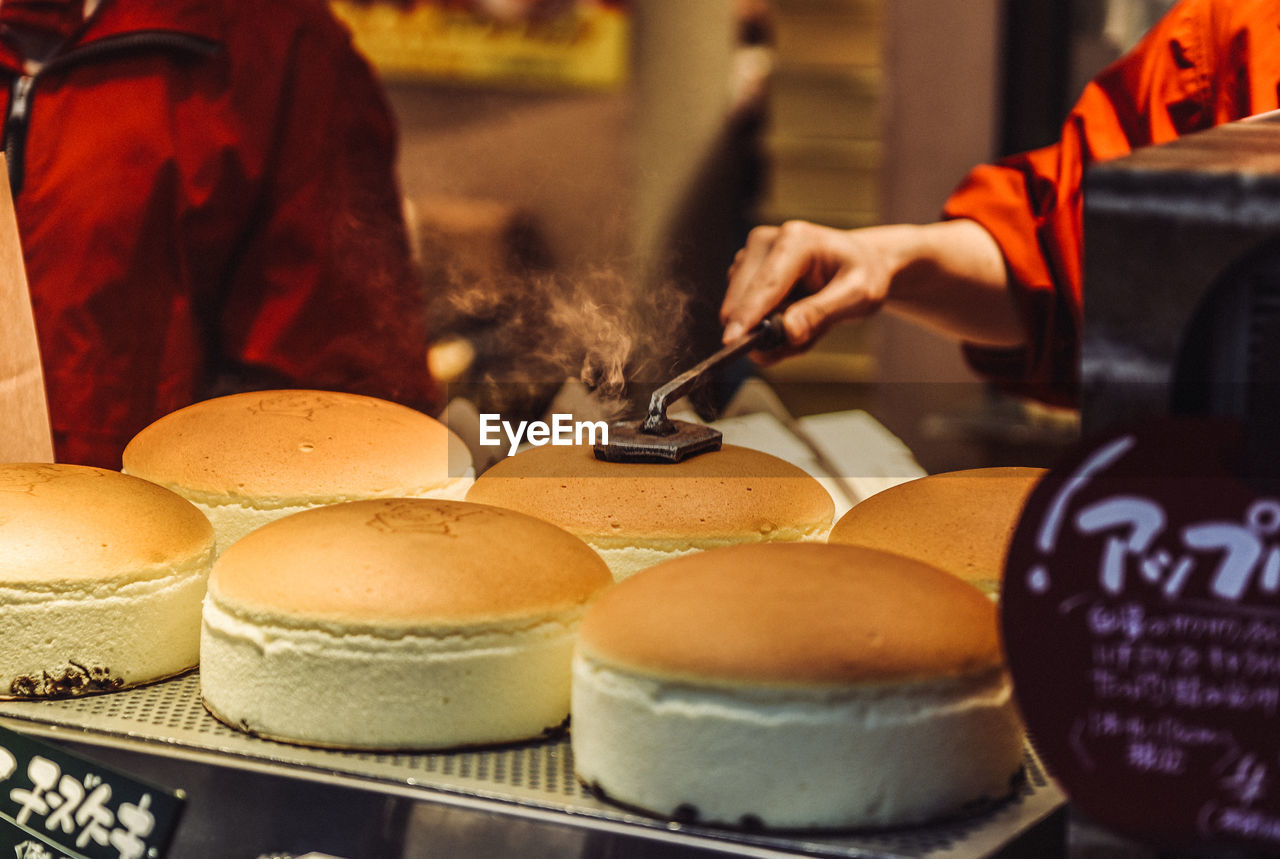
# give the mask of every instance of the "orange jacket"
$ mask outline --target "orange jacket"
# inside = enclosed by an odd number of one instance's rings
[[[214,385],[323,387],[377,395],[427,409],[436,395],[425,367],[426,329],[418,282],[412,273],[395,172],[395,135],[389,109],[367,64],[321,0],[105,0],[96,14],[34,78],[23,75],[20,58],[0,43],[0,108],[6,117],[4,142],[16,193],[15,204],[44,366],[58,459],[118,468],[120,451],[132,435],[153,420],[212,392]]]
[[[1112,65],[1086,87],[1064,124],[1058,143],[973,169],[943,207],[945,218],[971,218],[984,226],[1000,244],[1030,337],[1024,349],[996,350],[966,346],[966,353],[974,368],[1016,392],[1052,403],[1074,404],[1078,395],[1079,347],[1082,316],[1082,177],[1089,163],[1122,156],[1139,147],[1165,142],[1191,132],[1277,108],[1280,79],[1280,5],[1262,0],[1183,0],[1171,9],[1133,51]]]

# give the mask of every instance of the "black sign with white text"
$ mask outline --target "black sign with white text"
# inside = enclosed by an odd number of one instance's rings
[[[184,803],[181,794],[165,791],[54,746],[0,726],[0,856],[22,859],[158,859],[164,855]]]
[[[1243,446],[1238,423],[1191,419],[1161,421],[1114,432],[1083,445],[1044,478],[1029,499],[1009,553],[1001,602],[1002,627],[1018,701],[1038,752],[1074,803],[1102,824],[1163,847],[1223,844],[1280,848],[1280,495],[1276,488],[1244,479]]]

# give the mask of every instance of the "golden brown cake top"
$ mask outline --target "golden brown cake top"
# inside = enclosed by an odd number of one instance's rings
[[[580,630],[579,649],[584,656],[621,669],[665,679],[733,686],[842,686],[952,678],[998,668],[1002,662],[995,606],[975,588],[940,570],[898,555],[857,547],[816,544],[753,544],[710,550],[660,564],[640,572],[605,592],[588,610]]]
[[[285,624],[312,623],[363,626],[433,624],[448,626],[553,618],[563,612],[576,612],[612,580],[604,561],[582,541],[549,523],[512,511],[462,502],[425,499],[372,499],[316,508],[284,517],[255,530],[228,548],[216,562],[210,581],[210,595],[222,606]]]
[[[134,436],[123,453],[124,471],[161,484],[200,494],[271,498],[332,499],[420,494],[464,475],[471,461],[464,443],[439,421],[406,406],[376,398],[336,392],[307,390],[274,390],[234,394],[196,403],[162,417]]]
[[[1009,545],[1029,494],[1046,472],[1044,468],[1016,467],[995,467],[940,473],[897,484],[857,503],[832,527],[828,543],[858,545],[899,553],[937,566],[973,583],[1001,580]]]
[[[159,575],[175,566],[186,566],[213,550],[213,528],[202,512],[183,498],[153,483],[109,470],[66,464],[11,464],[0,464],[0,583],[51,583],[61,581],[125,581]]]
[[[468,492],[467,500],[507,507],[546,519],[584,538],[626,541],[634,538],[713,540],[764,539],[799,539],[805,536],[822,536],[830,528],[835,506],[829,493],[814,477],[784,460],[756,450],[731,445],[673,464],[603,462],[587,446],[547,446],[528,449],[501,461],[480,476]]]

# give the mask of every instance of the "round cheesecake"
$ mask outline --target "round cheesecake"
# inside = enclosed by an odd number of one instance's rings
[[[466,444],[437,420],[405,406],[376,398],[328,391],[274,390],[236,394],[200,402],[163,416],[136,435],[123,451],[123,471],[165,486],[195,503],[214,524],[219,552],[259,526],[286,515],[319,506],[369,498],[406,497],[462,499],[474,475]]]
[[[193,668],[197,664],[201,603],[214,554],[214,535],[209,522],[192,504],[160,486],[112,471],[75,465],[0,464],[0,697],[24,698],[65,697],[118,689],[168,677]]]
[[[611,581],[606,566],[584,543],[552,525],[512,511],[454,501],[418,499],[376,499],[316,508],[269,523],[232,545],[215,563],[204,608],[201,647],[201,688],[207,709],[226,724],[258,735],[310,745],[374,749],[425,749],[507,742],[535,737],[560,726],[568,715],[571,649],[586,603]]]
[[[497,463],[477,479],[466,495],[468,500],[519,510],[557,524],[587,542],[605,559],[617,581],[649,566],[698,551],[741,543],[823,541],[834,518],[834,502],[825,488],[814,477],[780,458],[749,448],[726,445],[721,449],[671,464],[606,462],[596,458],[588,446],[547,446],[530,448]]]
[[[999,594],[1008,548],[1030,492],[1047,471],[1031,467],[992,467],[940,473],[897,484],[855,504],[832,528],[827,542],[862,546],[894,552],[937,566],[975,585],[993,598]]]
[[[713,550],[655,566],[613,587],[590,607],[582,625],[574,661],[571,736],[577,776],[608,799],[664,817],[730,826],[794,829],[894,826],[945,817],[976,803],[1007,796],[1021,766],[1023,737],[998,639],[995,607],[980,592],[941,570],[892,554],[848,546],[763,544]]]

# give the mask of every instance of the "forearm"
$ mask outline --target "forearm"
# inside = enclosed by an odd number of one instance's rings
[[[777,357],[807,348],[837,321],[865,317],[886,306],[959,339],[987,346],[1013,347],[1026,340],[1008,285],[1003,253],[990,234],[974,221],[960,220],[923,225],[889,225],[843,231],[798,220],[754,229],[731,267],[728,289],[720,312],[726,343],[762,320],[772,309],[788,302],[783,319],[789,346],[773,354]]]
[[[922,225],[898,225],[870,228],[884,233],[884,246],[897,249],[884,307],[955,338],[987,346],[1014,347],[1024,343],[1027,336],[1010,290],[1003,254],[991,235],[975,221],[961,219]]]

